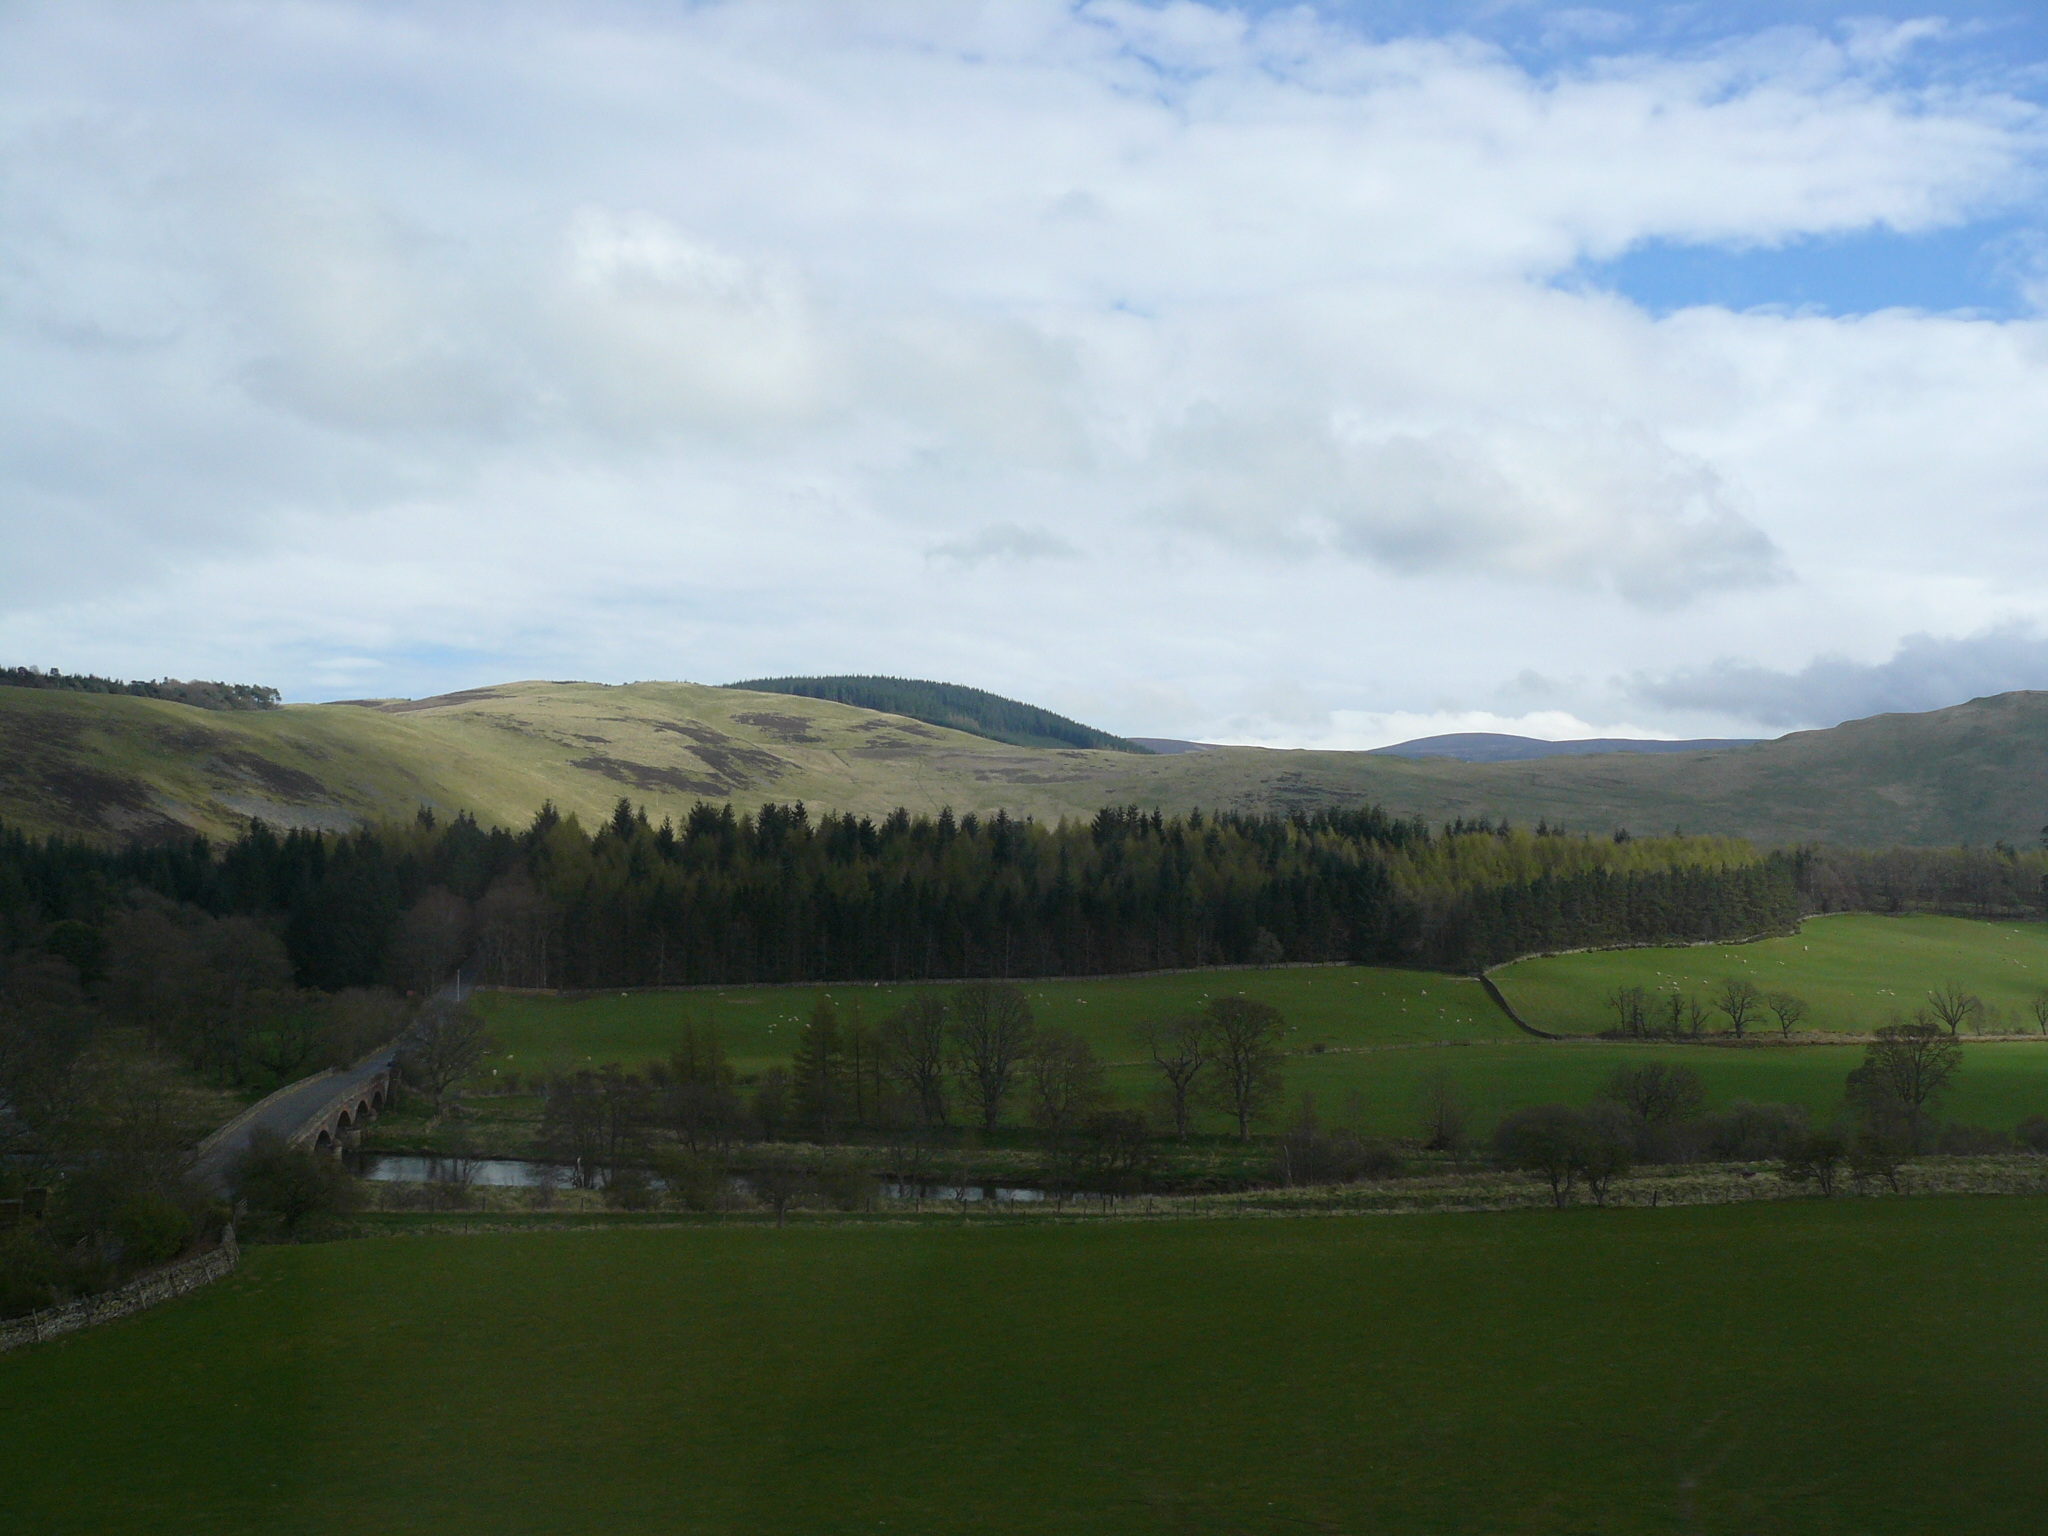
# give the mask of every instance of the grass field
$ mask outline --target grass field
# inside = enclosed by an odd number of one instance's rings
[[[397,1532],[1368,1532],[2010,1533],[2034,1528],[2048,1495],[2038,1427],[2047,1411],[2048,1199],[1785,1202],[1709,1209],[1166,1223],[753,1226],[382,1240],[254,1251],[230,1280],[135,1320],[0,1359],[0,1441],[12,1450],[3,1495],[8,1529],[42,1533],[269,1532],[327,1527]]]
[[[1285,1073],[1287,1103],[1311,1092],[1325,1118],[1362,1105],[1365,1127],[1382,1136],[1412,1136],[1424,1080],[1441,1073],[1457,1085],[1482,1133],[1506,1108],[1551,1100],[1586,1103],[1617,1066],[1648,1060],[1684,1063],[1700,1073],[1714,1108],[1738,1098],[1803,1104],[1821,1120],[1840,1111],[1844,1077],[1862,1058],[1851,1044],[1728,1046],[1537,1040],[1517,1030],[1469,979],[1362,966],[1239,971],[1026,985],[1037,1019],[1084,1033],[1107,1063],[1110,1089],[1131,1103],[1143,1100],[1154,1082],[1132,1043],[1139,1023],[1196,1008],[1212,992],[1240,992],[1282,1008],[1292,1027]],[[1881,982],[1850,971],[1857,953],[1894,957],[1893,970],[1866,973],[1901,991],[1914,975],[1984,972],[2048,944],[2035,930],[1934,918],[1839,918],[1815,919],[1800,938],[1726,949],[1636,950],[1523,962],[1503,972],[1503,989],[1523,1008],[1530,998],[1544,1022],[1597,1024],[1600,991],[1679,957],[1713,980],[1742,957],[1756,973],[1777,972],[1823,1008],[1834,978],[1846,977],[1873,991]],[[742,1073],[788,1062],[798,1032],[819,993],[831,996],[844,1014],[878,1020],[899,1004],[909,988],[845,986],[622,993],[577,999],[485,992],[476,999],[502,1049],[492,1064],[525,1074],[614,1061],[632,1067],[673,1050],[685,1020],[713,1018]],[[2048,1113],[2048,1042],[1971,1041],[1943,1114],[2007,1131],[2025,1115]],[[1776,967],[1787,951],[1800,955],[1800,969]]]
[[[1528,959],[1498,969],[1493,978],[1521,1016],[1535,1026],[1565,1033],[1595,1033],[1615,1026],[1616,1017],[1605,1000],[1617,986],[1639,985],[1652,992],[1677,988],[1705,999],[1729,976],[1751,979],[1764,991],[1792,991],[1812,1004],[1812,1016],[1801,1029],[1864,1032],[1926,1003],[1929,990],[1956,981],[1977,994],[1996,1011],[1984,1021],[2000,1031],[2037,1031],[2027,1004],[2048,986],[2048,925],[1982,921],[1927,915],[1896,917],[1842,914],[1809,918],[1796,935],[1743,944],[1607,951]],[[1778,1026],[1766,1014],[1753,1029],[1774,1034]],[[1726,1029],[1727,1019],[1714,1013],[1709,1028]]]
[[[1080,1031],[1106,1061],[1136,1060],[1135,1032],[1141,1024],[1199,1010],[1211,995],[1240,994],[1275,1005],[1288,1017],[1295,1050],[1321,1043],[1334,1048],[1524,1038],[1470,979],[1368,967],[1292,967],[1024,984],[1038,1023]],[[686,1021],[714,1021],[739,1071],[752,1072],[789,1061],[797,1034],[821,995],[831,997],[843,1017],[878,1023],[918,989],[910,987],[846,985],[619,993],[566,999],[534,994],[478,993],[475,999],[501,1049],[492,1064],[528,1073],[615,1061],[634,1066],[675,1049]]]

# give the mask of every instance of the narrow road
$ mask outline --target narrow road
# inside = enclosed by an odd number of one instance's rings
[[[264,1103],[257,1112],[201,1155],[194,1172],[206,1182],[222,1188],[233,1161],[245,1150],[251,1137],[261,1129],[289,1139],[346,1092],[365,1090],[378,1075],[389,1069],[397,1048],[387,1048],[348,1071],[324,1074],[301,1080]]]

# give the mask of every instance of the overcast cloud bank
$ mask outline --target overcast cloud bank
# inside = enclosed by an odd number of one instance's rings
[[[2037,314],[1682,309],[1658,317],[1573,275],[1648,242],[1758,247],[1860,231],[1949,232],[2035,205],[2048,121],[2010,75],[1924,67],[1946,36],[1933,22],[1780,30],[1660,51],[1617,22],[1541,71],[1473,35],[1372,37],[1306,10],[1251,16],[1193,4],[765,5],[687,7],[11,6],[0,25],[0,646],[7,661],[276,682],[297,698],[427,691],[524,675],[718,679],[797,672],[882,672],[966,681],[1133,733],[1358,747],[1441,730],[1690,735],[1834,722],[1876,698],[1951,703],[1967,678],[2048,685],[2041,588],[2048,337]],[[2016,295],[2039,278],[2025,239],[2007,232]]]

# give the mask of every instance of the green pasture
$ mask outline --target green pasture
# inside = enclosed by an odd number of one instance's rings
[[[1994,1031],[2035,1031],[2028,1002],[2048,985],[2048,926],[1921,915],[1836,914],[1807,919],[1798,934],[1743,944],[1617,950],[1534,958],[1501,967],[1492,977],[1525,1021],[1561,1033],[1596,1033],[1617,1023],[1605,999],[1619,986],[1639,985],[1654,993],[1677,988],[1706,1000],[1728,976],[1752,979],[1762,991],[1790,991],[1808,1000],[1813,1012],[1801,1029],[1864,1032],[1925,1004],[1930,990],[1954,982],[1976,993],[1996,1012],[1984,1022]],[[1713,1013],[1709,1028],[1727,1028],[1726,1018]],[[1775,1033],[1777,1026],[1766,1014],[1758,1027]]]
[[[1198,1010],[1213,995],[1240,994],[1280,1007],[1291,1027],[1290,1048],[1390,1045],[1455,1040],[1524,1038],[1471,980],[1432,973],[1365,967],[1287,967],[1024,983],[1039,1024],[1078,1030],[1107,1061],[1136,1060],[1135,1032],[1144,1023]],[[878,1023],[920,988],[906,986],[845,984],[609,993],[572,998],[483,991],[474,998],[500,1048],[488,1066],[524,1074],[616,1062],[633,1067],[675,1050],[687,1022],[712,1020],[742,1074],[787,1062],[820,994],[831,997],[843,1017]]]
[[[1845,1076],[1864,1058],[1860,1045],[1729,1047],[1528,1040],[1498,1044],[1289,1058],[1284,1067],[1289,1109],[1306,1090],[1324,1119],[1341,1118],[1348,1104],[1362,1104],[1365,1126],[1375,1134],[1405,1138],[1417,1134],[1420,1101],[1426,1081],[1439,1073],[1456,1086],[1475,1132],[1484,1136],[1505,1110],[1540,1102],[1588,1103],[1618,1066],[1657,1062],[1686,1065],[1701,1076],[1710,1110],[1719,1110],[1735,1099],[1802,1104],[1821,1122],[1842,1113]],[[1962,1067],[1939,1107],[1940,1118],[2009,1131],[2026,1115],[2048,1114],[2048,1042],[1966,1042]],[[1135,1095],[1150,1086],[1138,1070],[1111,1073],[1119,1087]]]
[[[139,1318],[0,1359],[0,1441],[12,1449],[0,1500],[9,1529],[43,1534],[358,1529],[402,1533],[1236,1532],[1802,1533],[2026,1531],[2048,1501],[2038,1428],[2047,1412],[2048,1199],[2016,1197],[1425,1217],[1076,1224],[981,1220],[420,1237],[254,1250],[231,1279]]]
[[[1841,1111],[1844,1077],[1862,1058],[1853,1044],[1681,1045],[1592,1040],[1540,1041],[1515,1029],[1470,979],[1378,968],[1330,966],[1026,984],[1038,1020],[1084,1033],[1109,1065],[1109,1088],[1126,1102],[1143,1103],[1155,1085],[1133,1042],[1141,1022],[1197,1009],[1211,994],[1239,992],[1279,1006],[1290,1022],[1283,1116],[1308,1092],[1326,1120],[1362,1110],[1365,1126],[1378,1135],[1414,1135],[1424,1084],[1440,1073],[1456,1086],[1481,1134],[1507,1109],[1543,1101],[1588,1102],[1617,1067],[1651,1060],[1684,1064],[1701,1074],[1713,1109],[1737,1098],[1803,1104],[1820,1120]],[[605,994],[568,999],[528,994],[479,993],[477,1000],[501,1049],[488,1066],[525,1073],[612,1062],[634,1067],[674,1049],[685,1021],[713,1019],[743,1074],[786,1063],[817,996],[829,995],[847,1018],[881,1019],[915,989],[905,987],[844,985]],[[2006,1130],[2027,1115],[2048,1113],[2048,1041],[1966,1041],[1964,1066],[1940,1110],[1945,1117]],[[1930,922],[1997,952],[2010,927],[1935,919],[1832,919],[1808,923],[1809,944],[1840,924],[1880,924],[1879,937]],[[1630,951],[1521,963],[1529,967],[1732,953],[1740,951]],[[1220,1133],[1225,1122],[1212,1113],[1202,1127]]]

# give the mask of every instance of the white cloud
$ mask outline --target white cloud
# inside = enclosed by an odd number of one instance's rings
[[[1044,559],[1075,559],[1081,553],[1064,540],[1044,530],[1005,523],[989,526],[968,537],[933,546],[928,553],[931,558],[955,562],[961,565],[975,565],[992,560],[1014,561]]]
[[[1717,657],[1793,677],[1817,654],[1882,655],[1909,633],[2048,621],[2036,587],[2047,467],[2048,331],[2038,319],[1685,311],[1658,320],[1607,294],[1554,287],[1560,274],[1650,239],[1762,245],[1847,230],[1936,230],[2038,197],[2044,119],[2000,82],[1912,64],[1947,35],[1911,24],[1772,33],[1674,53],[1605,12],[1551,10],[1551,31],[1607,46],[1540,74],[1470,36],[1370,38],[1306,9],[1255,16],[1190,4],[523,6],[441,12],[313,0],[295,7],[15,5],[0,22],[0,653],[104,671],[248,676],[309,694],[376,682],[397,692],[513,674],[700,677],[849,669],[948,676],[1055,704],[1094,697],[1125,732],[1353,742],[1431,722],[1536,734],[1654,733],[1709,706],[1648,685],[1560,683],[1556,697],[1495,695],[1501,678],[1718,678]],[[2037,235],[2005,243],[2016,284],[2034,279]]]

